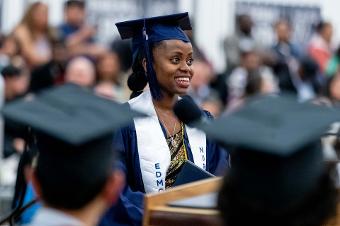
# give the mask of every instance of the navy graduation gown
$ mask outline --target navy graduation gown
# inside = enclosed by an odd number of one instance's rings
[[[143,203],[145,191],[140,166],[137,143],[137,137],[134,123],[122,129],[115,134],[114,141],[115,149],[119,151],[121,159],[118,166],[126,173],[126,185],[116,205],[110,208],[104,216],[99,226],[129,225],[138,226],[142,225],[143,213]],[[215,175],[221,175],[227,166],[227,162],[228,154],[223,150],[214,142],[207,140],[206,143],[206,170]],[[184,143],[186,146],[189,160],[193,162],[193,156],[191,152],[188,137],[185,131],[184,138]],[[205,112],[208,118],[212,118],[209,112]],[[166,134],[164,127],[161,125],[164,135]]]

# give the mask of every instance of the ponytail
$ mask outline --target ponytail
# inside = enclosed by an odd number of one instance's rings
[[[129,88],[132,92],[131,96],[130,94],[130,99],[131,99],[139,95],[143,92],[143,90],[147,84],[147,79],[142,63],[144,56],[142,51],[139,51],[136,58],[133,63],[132,68],[132,73],[129,77],[127,83]]]

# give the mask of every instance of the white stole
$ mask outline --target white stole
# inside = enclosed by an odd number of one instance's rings
[[[137,97],[130,100],[129,104],[131,108],[147,114],[149,117],[133,119],[136,131],[138,152],[144,188],[146,193],[155,192],[165,190],[165,181],[166,173],[171,161],[170,151],[165,138],[155,110],[153,104],[150,91],[145,91]],[[206,137],[204,133],[197,129],[186,126],[186,130],[188,137],[191,150],[195,164],[201,168],[206,170]]]

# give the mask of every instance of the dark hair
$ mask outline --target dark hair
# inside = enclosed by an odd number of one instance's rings
[[[22,75],[22,71],[21,69],[17,67],[12,65],[7,65],[9,66],[5,66],[1,71],[1,73],[4,78],[9,77],[14,77]]]
[[[111,135],[105,138],[98,139],[79,146],[80,147],[71,146],[54,140],[47,136],[40,135],[38,138],[38,144],[39,154],[35,174],[40,185],[43,201],[48,205],[54,208],[73,210],[79,209],[85,206],[95,198],[103,189],[111,172],[114,161],[112,154],[112,140]]]
[[[71,7],[78,7],[84,9],[85,7],[85,1],[81,0],[69,0],[64,3],[64,7],[65,9]]]
[[[143,53],[142,49],[140,49],[137,54],[136,58],[133,63],[132,66],[132,73],[129,77],[127,83],[129,88],[132,92],[130,99],[131,99],[137,96],[142,93],[143,90],[147,84],[147,79],[145,71],[143,67],[143,59],[145,58],[145,54]]]
[[[318,65],[315,60],[308,56],[305,56],[300,59],[300,67],[303,71],[304,75],[309,78],[317,76],[318,71],[319,69]]]
[[[335,52],[335,55],[340,58],[340,45],[339,45]]]
[[[321,33],[325,27],[330,26],[331,24],[330,22],[324,21],[322,20],[318,22],[315,27],[316,32]]]
[[[132,65],[132,73],[129,77],[127,83],[129,88],[132,92],[130,99],[131,99],[137,96],[142,93],[144,89],[148,82],[146,73],[143,66],[143,60],[145,57],[144,49],[140,48],[134,61]],[[150,55],[153,56],[152,51],[155,48],[161,45],[162,42],[158,42],[150,45]]]
[[[251,22],[252,18],[249,14],[238,14],[237,16],[236,14],[236,19],[235,21],[237,25],[238,25],[243,22],[247,20],[250,20]]]
[[[257,70],[251,70],[253,71],[248,71],[247,81],[245,89],[245,95],[247,96],[251,96],[257,94],[261,91],[261,86],[263,79],[259,71]]]
[[[220,210],[224,225],[233,226],[255,225],[268,226],[276,225],[277,226],[320,226],[336,215],[337,197],[337,190],[331,174],[331,170],[328,168],[320,178],[317,187],[309,194],[305,198],[298,206],[285,212],[280,211],[264,206],[255,206],[243,199],[242,200],[242,195],[236,187],[225,178],[218,197],[218,209]]]

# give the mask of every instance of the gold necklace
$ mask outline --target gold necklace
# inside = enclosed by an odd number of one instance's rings
[[[163,116],[168,117],[168,115],[164,114],[166,113],[160,112],[155,106],[155,110],[157,114],[159,119],[163,125],[165,129],[167,134],[169,135],[170,141],[173,147],[175,144],[174,136],[177,124],[177,122],[174,123],[173,133],[171,134],[167,127],[166,126],[166,125],[159,115],[159,114],[163,114]]]

